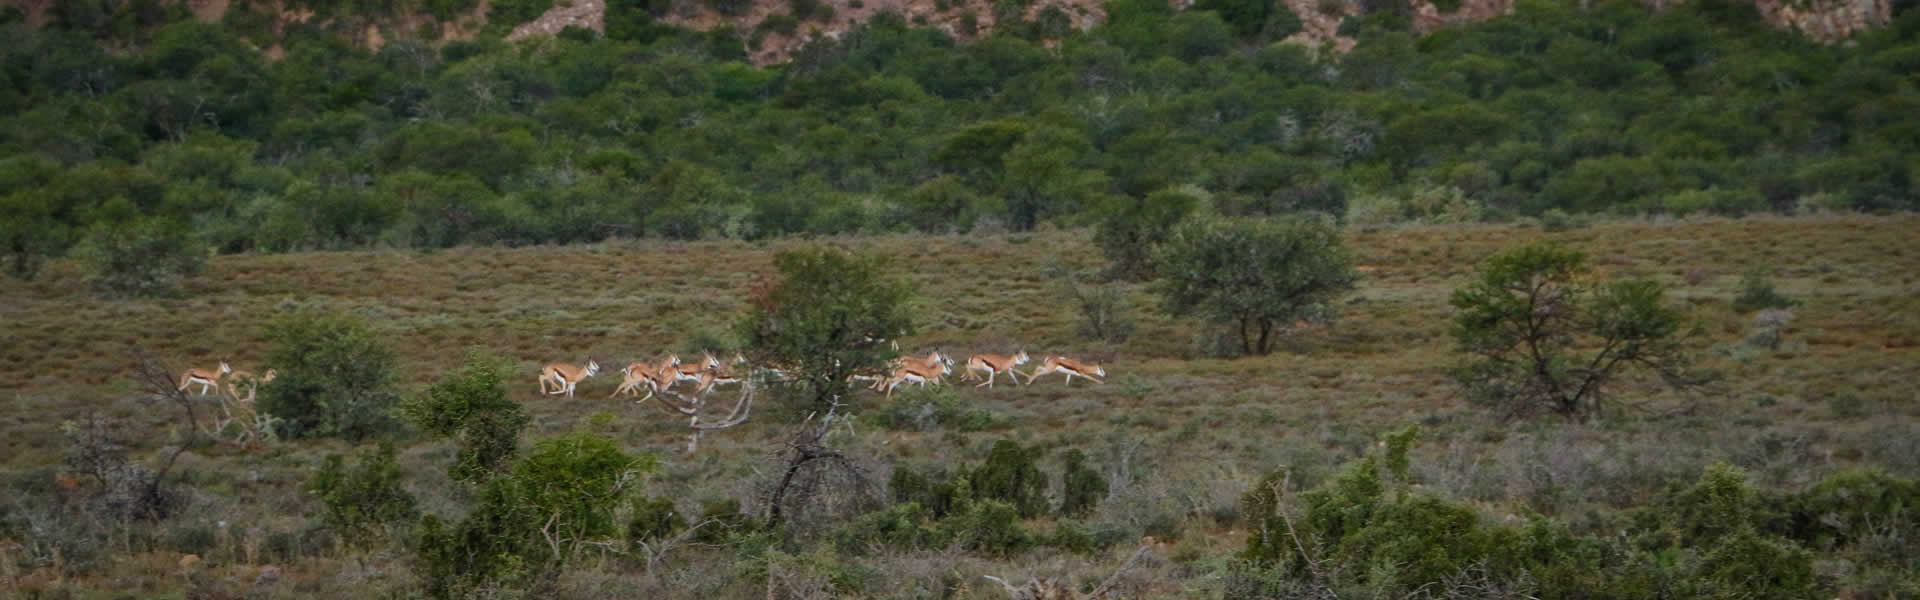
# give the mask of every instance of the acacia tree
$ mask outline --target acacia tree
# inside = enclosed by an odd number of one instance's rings
[[[1160,252],[1159,271],[1162,278],[1154,287],[1162,297],[1162,311],[1175,316],[1193,314],[1237,329],[1243,353],[1264,355],[1270,352],[1273,333],[1298,321],[1323,319],[1330,315],[1330,301],[1353,287],[1355,277],[1349,256],[1333,226],[1323,221],[1302,219],[1267,220],[1242,218],[1197,220],[1179,227]]]
[[[1610,383],[1625,369],[1638,368],[1651,371],[1676,390],[1699,386],[1711,378],[1691,371],[1689,359],[1678,340],[1686,321],[1680,312],[1664,304],[1664,286],[1645,278],[1592,284],[1583,280],[1588,271],[1583,253],[1551,244],[1537,243],[1495,254],[1482,266],[1478,278],[1453,293],[1450,302],[1458,312],[1452,329],[1460,351],[1469,356],[1452,374],[1464,386],[1471,400],[1492,407],[1511,419],[1546,409],[1573,420],[1601,409]]]
[[[826,246],[784,251],[774,256],[779,278],[754,293],[752,310],[737,325],[742,340],[747,340],[752,361],[780,369],[793,398],[812,410],[825,411],[841,396],[850,396],[849,376],[857,371],[880,370],[897,354],[887,342],[913,331],[909,302],[915,292],[909,282],[891,274],[890,263],[884,256],[852,253]]]

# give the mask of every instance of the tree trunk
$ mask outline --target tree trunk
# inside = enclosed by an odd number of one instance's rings
[[[1269,343],[1270,335],[1273,325],[1272,320],[1262,319],[1259,325],[1258,353],[1263,356],[1268,354],[1270,349]]]

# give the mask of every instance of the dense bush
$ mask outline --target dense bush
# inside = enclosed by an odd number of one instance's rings
[[[508,369],[503,360],[471,352],[460,370],[429,387],[425,394],[405,403],[400,409],[415,426],[433,435],[454,438],[459,447],[455,462],[450,468],[450,474],[455,480],[477,481],[503,469],[517,452],[519,432],[532,420],[521,405],[508,397],[503,381]]]
[[[1745,272],[1742,277],[1738,294],[1733,301],[1733,308],[1740,313],[1746,313],[1768,309],[1781,309],[1792,308],[1797,302],[1781,294],[1775,288],[1771,278],[1764,267],[1756,267]]]
[[[1276,590],[1370,591],[1395,595],[1449,587],[1468,578],[1480,582],[1481,595],[1495,589],[1530,589],[1536,597],[1620,598],[1677,597],[1811,598],[1816,583],[1809,543],[1858,548],[1859,538],[1831,537],[1834,531],[1864,524],[1841,514],[1862,515],[1875,510],[1896,518],[1912,500],[1913,483],[1865,471],[1835,475],[1799,494],[1773,495],[1753,489],[1739,470],[1721,463],[1707,468],[1696,482],[1671,489],[1633,515],[1632,523],[1589,533],[1543,518],[1517,523],[1490,523],[1467,506],[1432,495],[1411,480],[1408,455],[1416,430],[1408,429],[1389,436],[1382,450],[1351,462],[1327,480],[1306,491],[1291,491],[1286,468],[1263,477],[1242,499],[1242,514],[1252,521],[1246,547],[1240,556],[1248,565],[1229,574],[1229,598],[1257,597]],[[1862,502],[1858,510],[1836,507],[1837,497]]]
[[[688,526],[686,519],[678,512],[673,499],[667,497],[637,498],[633,502],[628,524],[627,540],[642,542],[666,538],[678,533]]]
[[[1160,190],[1143,198],[1120,196],[1110,200],[1101,212],[1101,219],[1097,222],[1093,242],[1102,249],[1111,264],[1110,274],[1116,277],[1134,280],[1149,280],[1154,274],[1154,255],[1162,243],[1171,238],[1173,232],[1200,204],[1200,199],[1187,190]]]
[[[88,268],[90,281],[98,288],[110,294],[129,296],[174,296],[182,292],[182,279],[199,274],[203,270],[208,255],[206,248],[193,237],[185,224],[162,218],[135,218],[124,223],[96,226],[75,252]],[[16,274],[27,275],[34,270],[33,258],[16,258]]]
[[[1015,441],[1002,439],[994,443],[985,462],[970,473],[969,480],[977,497],[993,499],[1010,505],[1023,517],[1039,516],[1049,511],[1049,502],[1046,497],[1047,477],[1040,471],[1036,462],[1040,455],[1039,448],[1024,447]]]
[[[302,311],[283,314],[268,323],[265,334],[272,346],[265,362],[276,367],[278,378],[259,387],[259,411],[283,419],[286,437],[338,437],[357,440],[388,432],[394,424],[392,411],[399,400],[393,390],[395,355],[362,319],[344,314]]]
[[[308,489],[319,498],[324,509],[321,518],[322,523],[352,545],[367,546],[398,534],[395,528],[411,524],[418,516],[415,499],[401,487],[405,474],[396,461],[394,447],[384,443],[362,452],[355,467],[348,470],[341,455],[329,455],[320,469],[308,483]]]
[[[1522,4],[1509,15],[1412,38],[1407,2],[1364,2],[1374,13],[1342,23],[1358,42],[1350,53],[1321,57],[1279,40],[1300,26],[1287,6],[1248,0],[1206,0],[1185,11],[1132,0],[1109,2],[1107,22],[1079,32],[1050,10],[966,44],[892,15],[797,51],[790,65],[766,69],[745,65],[744,36],[728,28],[692,33],[656,21],[673,7],[663,0],[609,2],[606,39],[573,34],[515,45],[490,37],[433,48],[395,34],[378,51],[341,43],[323,26],[274,29],[264,10],[231,10],[225,25],[200,24],[177,10],[76,11],[40,28],[7,23],[0,120],[0,246],[15,272],[31,272],[38,258],[64,256],[95,225],[127,220],[108,207],[123,201],[140,216],[171,219],[221,251],[593,241],[613,236],[734,237],[1099,224],[1135,208],[1160,211],[1165,189],[1204,190],[1221,214],[1265,216],[1306,210],[1376,219],[1461,220],[1547,213],[1742,213],[1760,210],[1910,210],[1920,202],[1909,160],[1920,138],[1903,118],[1920,98],[1906,76],[1915,44],[1901,18],[1842,44],[1818,45],[1714,1],[1654,9],[1630,3]],[[551,7],[550,0],[492,2],[488,28],[499,34]],[[827,3],[795,0],[788,10],[802,22],[830,19]],[[327,12],[386,14],[395,7],[327,2]],[[467,0],[435,0],[424,8],[440,18],[461,12]],[[271,62],[253,48],[284,48]],[[581,160],[625,152],[632,160]]]
[[[1096,505],[1106,498],[1109,491],[1106,479],[1096,470],[1087,465],[1085,454],[1076,449],[1068,452],[1064,457],[1062,477],[1064,490],[1060,508],[1061,513],[1071,515],[1080,515],[1092,510]]]
[[[635,475],[653,469],[651,458],[627,456],[612,441],[584,434],[576,434],[542,440],[506,472],[479,484],[473,508],[460,523],[448,524],[432,514],[422,517],[416,555],[427,593],[435,597],[464,597],[483,587],[516,588],[545,577],[576,556],[585,544],[612,539],[624,532],[616,524],[615,513],[637,489]]]

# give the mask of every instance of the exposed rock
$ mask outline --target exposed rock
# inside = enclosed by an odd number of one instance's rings
[[[518,40],[534,35],[554,35],[568,27],[580,27],[604,32],[605,0],[557,0],[552,8],[533,21],[519,25],[507,35],[508,40]]]

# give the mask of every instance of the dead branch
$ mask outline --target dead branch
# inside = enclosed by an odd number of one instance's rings
[[[1130,569],[1144,556],[1150,553],[1150,546],[1142,546],[1138,549],[1107,579],[1087,596],[1085,600],[1094,600],[1102,597],[1111,591],[1121,576]]]
[[[750,380],[742,383],[740,398],[724,417],[714,421],[702,422],[700,412],[705,404],[708,390],[691,396],[664,388],[656,390],[655,396],[659,398],[662,408],[691,417],[689,425],[692,430],[687,450],[688,455],[695,452],[702,433],[708,430],[729,428],[740,424],[747,420],[750,415],[751,406],[758,387]]]
[[[714,519],[707,519],[694,524],[678,534],[670,538],[658,541],[657,546],[643,541],[636,541],[642,551],[646,555],[645,566],[647,573],[652,574],[657,564],[670,552],[692,538],[699,529],[707,525],[719,522]]]
[[[987,575],[984,578],[999,584],[1006,590],[1012,600],[1073,600],[1076,596],[1069,588],[1060,584],[1053,578],[1030,577],[1024,586],[1016,587],[999,577]],[[1099,586],[1080,600],[1096,600],[1110,594],[1122,575],[1132,568],[1145,556],[1151,553],[1151,546],[1141,546]]]

